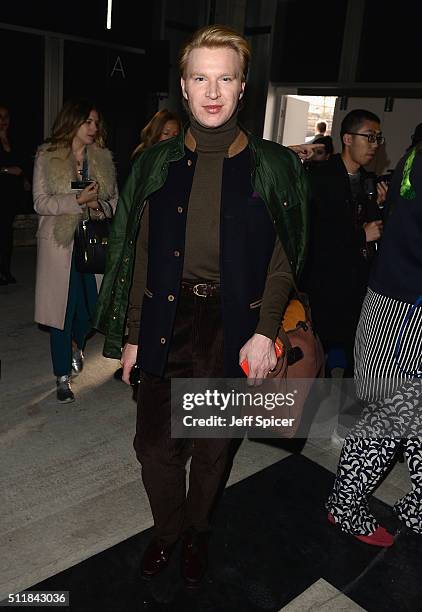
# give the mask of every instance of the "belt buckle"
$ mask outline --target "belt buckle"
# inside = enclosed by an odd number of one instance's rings
[[[207,284],[205,283],[199,283],[193,286],[193,292],[196,296],[204,298],[207,297]],[[199,292],[201,287],[203,288],[204,293],[201,293]]]

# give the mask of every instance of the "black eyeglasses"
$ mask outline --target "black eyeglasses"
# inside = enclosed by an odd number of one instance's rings
[[[385,137],[381,135],[368,134],[351,132],[346,132],[352,135],[358,135],[362,136],[366,138],[370,144],[374,144],[375,142],[379,145],[382,145],[385,141]]]

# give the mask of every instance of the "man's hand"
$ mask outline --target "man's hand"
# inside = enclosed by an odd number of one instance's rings
[[[239,364],[247,359],[249,366],[248,384],[255,385],[260,384],[260,380],[266,378],[269,372],[274,369],[277,363],[273,341],[269,338],[260,334],[254,334],[241,349],[239,355]]]
[[[388,189],[388,185],[386,182],[382,181],[383,182],[377,183],[377,204],[382,206],[385,202],[387,195]]]
[[[123,349],[122,356],[120,362],[123,368],[122,381],[129,385],[131,384],[129,378],[132,368],[135,364],[138,350],[138,345],[126,343]]]
[[[302,161],[307,161],[312,158],[314,154],[314,150],[322,147],[325,149],[320,143],[314,144],[305,144],[298,145],[291,145],[288,147],[296,153]]]
[[[363,226],[366,236],[366,242],[371,242],[380,239],[383,229],[383,225],[382,221],[372,221],[374,222],[365,223]]]

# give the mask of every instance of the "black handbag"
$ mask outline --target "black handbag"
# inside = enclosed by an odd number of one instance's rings
[[[101,219],[95,219],[90,216],[88,218],[80,221],[75,232],[74,239],[74,249],[75,263],[77,271],[81,273],[85,273],[104,274],[107,249],[110,230],[111,219],[107,218]]]

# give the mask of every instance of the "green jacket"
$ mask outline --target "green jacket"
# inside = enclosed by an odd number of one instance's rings
[[[148,197],[162,187],[166,179],[169,164],[184,157],[184,136],[183,129],[177,137],[158,144],[142,152],[135,161],[131,173],[120,196],[109,239],[106,270],[98,300],[94,323],[94,327],[105,334],[104,355],[111,358],[120,358],[133,271],[136,240],[141,217]],[[297,279],[303,268],[308,236],[308,206],[309,192],[307,178],[298,156],[289,149],[273,142],[264,140],[247,133],[249,145],[254,163],[251,177],[252,187],[266,203],[277,232],[291,265]]]

